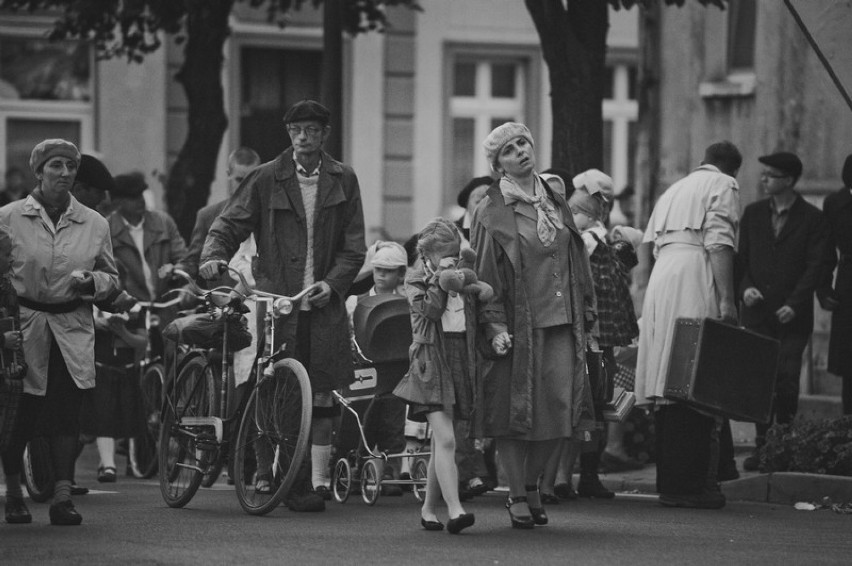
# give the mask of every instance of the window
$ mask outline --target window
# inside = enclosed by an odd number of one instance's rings
[[[240,144],[255,149],[264,161],[270,160],[282,152],[288,142],[281,120],[287,108],[298,101],[306,98],[318,100],[320,92],[320,75],[322,56],[320,51],[247,46],[241,49]]]
[[[754,67],[756,19],[756,0],[740,0],[728,3],[728,44],[727,49],[729,73],[746,72],[752,71]]]
[[[603,106],[604,128],[604,169],[613,179],[615,192],[620,192],[625,186],[634,182],[634,171],[633,164],[636,146],[638,106],[636,99],[636,65],[621,63],[608,67]]]
[[[22,171],[30,187],[36,184],[28,165],[31,149],[44,138],[63,138],[73,142],[83,151],[93,146],[93,108],[94,60],[91,45],[77,41],[51,42],[44,38],[45,28],[9,24],[0,26],[0,143],[4,144],[0,156],[0,168],[4,172],[14,168]]]
[[[472,177],[491,174],[491,170],[483,155],[481,143],[493,128],[507,121],[525,122],[527,113],[526,106],[527,60],[515,57],[477,56],[459,53],[449,61],[452,66],[449,106],[450,126],[446,156],[448,160],[451,176],[445,184],[443,203],[455,203],[457,193]]]

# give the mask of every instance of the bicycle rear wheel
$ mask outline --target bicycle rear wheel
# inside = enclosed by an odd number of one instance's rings
[[[28,443],[23,456],[22,476],[27,491],[31,499],[36,502],[41,503],[48,501],[53,496],[54,484],[55,484],[49,445],[46,437],[35,437]]]
[[[182,369],[163,411],[159,451],[160,486],[163,498],[170,507],[182,507],[188,503],[197,491],[207,468],[211,452],[208,440],[209,433],[202,427],[185,425],[181,421],[187,417],[206,417],[214,414],[215,400],[215,385],[207,379],[209,373],[205,372],[206,362],[205,357],[196,357],[188,362]]]
[[[143,434],[130,440],[128,450],[128,459],[130,471],[134,477],[144,479],[152,478],[156,473],[158,466],[158,446],[160,434],[160,417],[163,399],[162,394],[165,377],[165,369],[161,363],[150,364],[142,374],[140,381],[143,411],[145,418],[145,430]]]
[[[274,364],[274,374],[261,380],[252,392],[241,421],[236,442],[234,469],[234,477],[237,496],[242,507],[248,514],[259,515],[268,513],[278,505],[293,485],[307,451],[312,411],[312,394],[308,375],[301,363],[292,359],[283,359]],[[268,489],[260,490],[258,484],[264,480],[270,485]]]

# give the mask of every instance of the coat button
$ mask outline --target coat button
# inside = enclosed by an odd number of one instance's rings
[[[298,257],[295,256],[291,258],[291,261],[294,263],[298,262]]]
[[[557,297],[562,297],[563,295],[564,294],[560,291],[557,291],[556,294]]]

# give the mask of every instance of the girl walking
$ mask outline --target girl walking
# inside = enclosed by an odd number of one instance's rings
[[[446,528],[449,533],[456,534],[474,524],[474,514],[465,512],[459,500],[453,417],[469,419],[472,395],[474,322],[473,299],[461,294],[452,295],[442,290],[438,283],[440,271],[454,268],[458,260],[461,243],[460,233],[452,222],[439,218],[430,222],[419,234],[417,249],[419,259],[404,281],[411,315],[413,341],[410,351],[410,368],[393,393],[409,403],[409,419],[426,420],[432,428],[431,450],[424,502],[421,509],[421,525],[425,530],[440,531],[445,527],[437,518],[437,507],[442,497],[447,504],[449,519]]]

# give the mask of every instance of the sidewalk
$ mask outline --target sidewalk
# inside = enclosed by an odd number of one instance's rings
[[[743,471],[742,463],[750,451],[739,451],[736,458],[740,479],[722,483],[722,490],[729,501],[748,501],[779,504],[793,504],[797,502],[821,502],[826,496],[836,503],[852,502],[852,477],[786,472],[766,474]],[[655,494],[656,467],[651,463],[640,470],[624,472],[601,474],[601,481],[608,489],[621,493]]]

